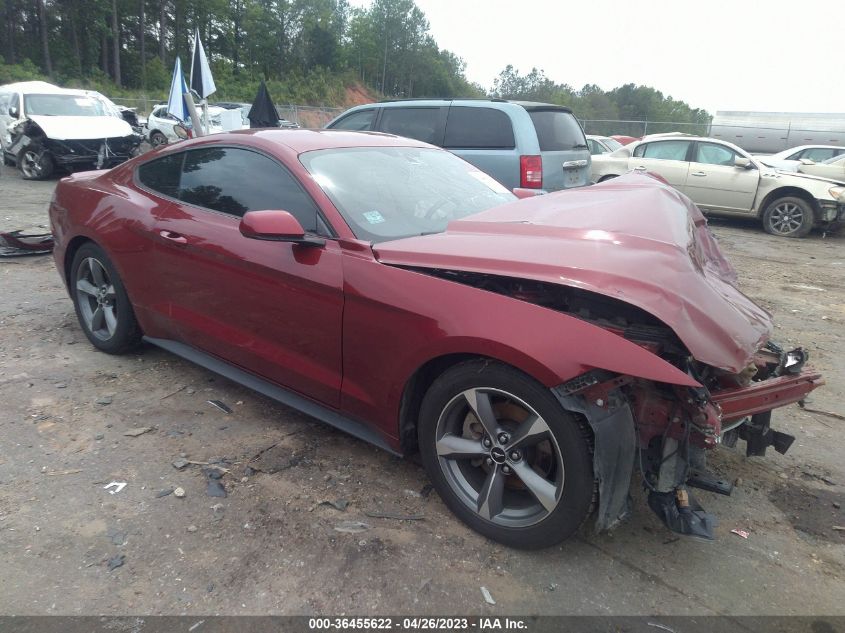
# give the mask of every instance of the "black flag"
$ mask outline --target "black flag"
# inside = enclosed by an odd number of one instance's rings
[[[279,117],[276,109],[268,92],[264,81],[262,80],[255,99],[251,107],[248,117],[250,121],[250,128],[279,127]]]

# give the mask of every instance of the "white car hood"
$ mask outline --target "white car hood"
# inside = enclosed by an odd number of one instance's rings
[[[39,126],[49,139],[63,140],[99,139],[128,136],[133,133],[131,126],[124,120],[110,116],[59,116],[29,115],[28,118]]]

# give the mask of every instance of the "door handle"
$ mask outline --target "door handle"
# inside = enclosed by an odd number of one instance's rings
[[[187,244],[187,238],[177,233],[167,230],[162,230],[158,233],[161,237],[169,241],[179,244]]]
[[[700,177],[702,177],[706,176],[706,173],[702,171],[698,171],[700,172],[693,172],[689,175]]]

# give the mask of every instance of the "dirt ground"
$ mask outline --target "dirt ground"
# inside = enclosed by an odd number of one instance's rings
[[[389,455],[153,347],[119,358],[96,352],[83,336],[50,257],[0,259],[0,614],[627,614],[845,614],[845,533],[832,528],[845,525],[844,421],[791,406],[776,412],[772,426],[798,436],[789,454],[746,459],[743,441],[735,449],[719,448],[710,460],[714,470],[738,483],[731,498],[700,492],[699,500],[721,520],[714,544],[675,537],[648,510],[636,485],[634,517],[612,533],[597,535],[589,528],[558,548],[534,553],[511,550],[483,539],[458,522],[430,489],[421,466]],[[718,221],[712,228],[740,273],[743,291],[775,313],[777,339],[785,345],[804,345],[828,382],[806,404],[815,410],[844,414],[845,236],[791,240],[769,237],[752,224]],[[15,171],[4,167],[0,182],[0,231],[47,224],[46,208],[56,182],[23,182]],[[226,497],[213,497],[201,463],[175,467],[180,459],[223,466]],[[355,534],[336,529],[355,521],[368,525]],[[413,521],[367,516],[377,512],[421,518]],[[110,481],[127,483],[119,492],[103,489]],[[229,415],[207,401],[220,400],[233,410]],[[486,587],[497,604],[486,604],[480,588]],[[733,527],[751,532],[747,540],[730,532]],[[146,427],[152,429],[134,437],[126,432]],[[183,499],[167,491],[182,487]]]

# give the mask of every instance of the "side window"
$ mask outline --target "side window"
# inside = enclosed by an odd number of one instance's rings
[[[151,115],[155,117],[160,118],[164,116],[165,112],[165,108],[163,107],[157,107],[152,111]]]
[[[503,149],[511,149],[515,147],[513,128],[510,119],[504,112],[490,108],[453,106],[449,110],[445,134],[444,147],[449,148],[482,149],[488,148]]]
[[[434,143],[440,115],[440,108],[426,108],[395,107],[391,108],[384,108],[381,120],[381,131],[407,137],[429,143]]]
[[[8,108],[10,97],[10,95],[6,94],[0,94],[0,114],[5,114],[8,112]]]
[[[137,172],[139,181],[151,190],[169,197],[178,198],[180,175],[184,153],[176,153],[140,165]]]
[[[598,155],[603,153],[604,151],[600,144],[596,140],[592,139],[587,139],[587,142],[589,149],[591,155]]]
[[[183,164],[179,198],[184,202],[239,217],[243,216],[247,211],[262,210],[285,210],[294,215],[306,231],[317,232],[317,207],[289,172],[271,159],[256,152],[244,149],[215,147],[189,151]]]
[[[375,108],[357,112],[345,117],[332,126],[332,129],[339,129],[355,131],[361,131],[370,130],[376,113]]]
[[[690,144],[690,141],[682,140],[669,140],[648,143],[637,147],[634,154],[637,157],[665,160],[670,160],[685,161]]]
[[[697,147],[696,154],[694,158],[694,162],[707,164],[727,166],[733,166],[735,162],[735,152],[728,148],[723,146],[710,143],[699,143]]]
[[[810,148],[801,152],[800,158],[812,160],[816,162],[821,162],[830,158],[831,158],[839,152],[832,148]]]

